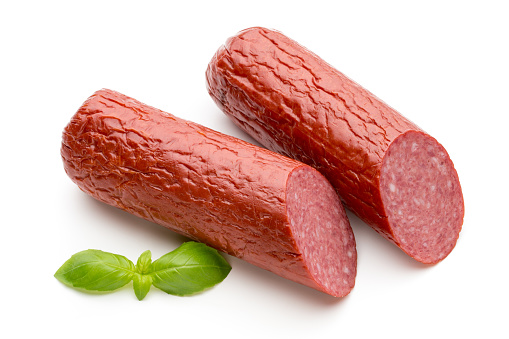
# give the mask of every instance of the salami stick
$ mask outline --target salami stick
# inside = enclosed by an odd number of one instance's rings
[[[111,90],[100,90],[90,97],[81,107],[64,130],[61,152],[66,172],[79,188],[96,199],[163,226],[289,279],[335,296],[345,296],[353,288],[356,274],[356,257],[355,240],[343,207],[332,186],[319,172],[307,165],[191,122],[178,118]]]
[[[437,263],[448,255],[456,244],[463,222],[464,206],[462,193],[457,173],[447,152],[438,142],[396,111],[314,54],[279,32],[263,28],[252,28],[243,31],[227,40],[212,58],[206,73],[208,91],[216,103],[236,124],[269,149],[311,165],[327,177],[347,206],[363,220],[413,258],[424,263]]]

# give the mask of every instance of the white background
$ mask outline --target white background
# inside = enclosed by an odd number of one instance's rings
[[[257,337],[300,338],[308,337],[418,338],[474,335],[485,338],[508,337],[508,285],[509,197],[508,172],[509,26],[507,1],[336,1],[329,2],[219,1],[180,1],[3,1],[0,7],[0,100],[2,205],[0,247],[0,307],[4,314],[0,319],[0,330],[14,338],[40,336],[56,338],[157,337]],[[215,50],[230,36],[250,26],[263,26],[279,30],[308,48],[418,124],[445,145],[456,166],[462,184],[466,208],[463,230],[454,251],[443,262],[429,268],[412,260],[352,215],[351,221],[358,247],[358,273],[355,288],[348,297],[337,299],[289,281],[227,255],[233,269],[225,281],[209,291],[193,297],[173,297],[153,288],[143,302],[136,299],[131,285],[111,294],[88,294],[65,287],[53,277],[54,272],[74,253],[91,247],[124,255],[134,261],[142,252],[150,248],[155,259],[180,245],[185,239],[161,227],[86,197],[65,175],[59,153],[62,130],[81,103],[97,89],[110,88],[171,113],[252,142],[223,115],[207,95],[204,71]]]

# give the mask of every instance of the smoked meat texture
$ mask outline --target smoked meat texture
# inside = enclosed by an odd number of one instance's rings
[[[464,203],[458,176],[451,160],[442,145],[392,108],[305,48],[277,31],[257,27],[244,30],[230,38],[214,55],[206,71],[207,86],[209,93],[218,106],[238,126],[267,148],[310,165],[320,171],[330,181],[347,207],[378,232],[398,246],[406,253],[420,262],[432,264],[443,260],[455,246],[463,223]]]
[[[166,227],[174,231],[294,281],[335,296],[346,296],[354,286],[357,260],[354,236],[342,205],[332,186],[318,171],[307,165],[192,122],[187,121],[141,103],[120,93],[105,89],[96,92],[82,105],[64,130],[61,152],[66,173],[79,188],[96,199]]]

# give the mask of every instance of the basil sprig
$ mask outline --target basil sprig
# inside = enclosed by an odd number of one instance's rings
[[[137,298],[141,300],[146,296],[152,285],[169,294],[183,296],[195,294],[213,286],[224,280],[231,270],[231,266],[216,250],[209,247],[204,244],[190,241],[183,244],[175,250],[152,262],[150,251],[146,251],[140,255],[136,265],[124,256],[91,249],[76,253],[60,267],[54,276],[63,283],[72,287],[93,291],[114,291],[133,281],[133,287]]]

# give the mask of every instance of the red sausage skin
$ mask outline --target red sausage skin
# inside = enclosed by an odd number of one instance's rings
[[[240,127],[267,148],[311,165],[327,177],[347,207],[378,232],[398,246],[411,257],[423,263],[437,263],[446,257],[456,244],[463,222],[464,206],[462,193],[457,173],[445,149],[438,142],[392,108],[308,50],[279,32],[258,27],[242,31],[229,39],[216,53],[209,64],[206,74],[208,91],[220,109]]]
[[[289,279],[335,296],[345,296],[354,286],[356,270],[355,240],[343,207],[333,188],[318,171],[302,163],[153,108],[124,95],[110,90],[100,90],[85,101],[64,130],[61,152],[66,173],[85,192],[96,199],[163,226]]]

